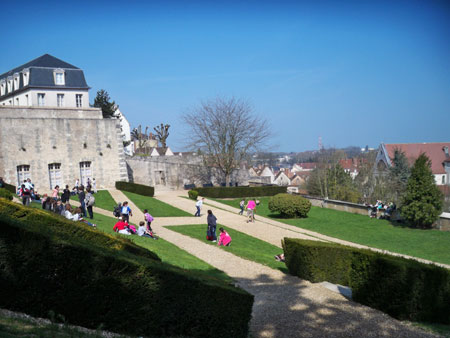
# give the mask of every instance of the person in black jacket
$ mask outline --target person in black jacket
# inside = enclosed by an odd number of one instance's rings
[[[82,184],[79,188],[78,192],[78,196],[80,204],[80,208],[82,212],[83,217],[85,217],[87,216],[85,202],[85,196],[84,187]]]
[[[70,199],[70,192],[69,187],[70,186],[66,185],[61,196],[61,200],[64,204],[68,202]]]
[[[216,242],[217,241],[216,232],[216,228],[217,222],[216,224],[217,219],[213,214],[211,210],[208,210],[207,212],[208,214],[207,219],[208,227],[208,231],[211,237],[212,242]]]

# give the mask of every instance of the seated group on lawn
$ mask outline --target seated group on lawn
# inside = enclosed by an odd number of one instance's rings
[[[119,203],[119,204],[114,211],[114,215],[119,218],[118,222],[114,225],[113,230],[118,233],[126,235],[130,235],[137,234],[138,236],[151,238],[158,239],[155,235],[151,227],[151,224],[154,219],[149,213],[147,209],[144,210],[144,221],[139,222],[139,226],[137,229],[134,225],[129,223],[129,217],[132,216],[132,212],[126,200],[123,204]]]

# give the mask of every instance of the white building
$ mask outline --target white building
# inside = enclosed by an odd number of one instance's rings
[[[25,107],[74,108],[89,108],[89,88],[87,84],[82,70],[72,65],[47,54],[40,57],[0,75],[0,105]]]

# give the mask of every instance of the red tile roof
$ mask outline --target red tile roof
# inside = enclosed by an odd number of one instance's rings
[[[395,149],[398,149],[404,152],[410,164],[413,164],[420,154],[424,153],[428,156],[432,163],[431,167],[433,174],[445,174],[445,169],[443,165],[443,162],[448,159],[444,151],[444,147],[448,147],[450,150],[450,142],[442,142],[440,143],[418,143],[396,144],[385,144],[386,151],[388,152],[390,158],[393,159]]]

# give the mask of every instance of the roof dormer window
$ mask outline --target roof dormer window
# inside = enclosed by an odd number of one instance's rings
[[[20,77],[19,73],[15,73],[14,76],[14,80],[13,82],[14,86],[14,90],[18,90],[19,88],[20,81]]]
[[[29,76],[30,72],[28,68],[22,71],[23,77],[23,85],[24,87],[28,85],[29,83]]]
[[[13,80],[12,76],[9,76],[7,79],[7,89],[8,93],[11,93],[12,91],[12,86]]]
[[[1,80],[0,81],[0,94],[1,96],[5,95],[6,83],[7,82],[3,79]]]
[[[65,85],[65,77],[64,70],[60,69],[56,69],[54,72],[54,77],[56,86],[57,85]]]

